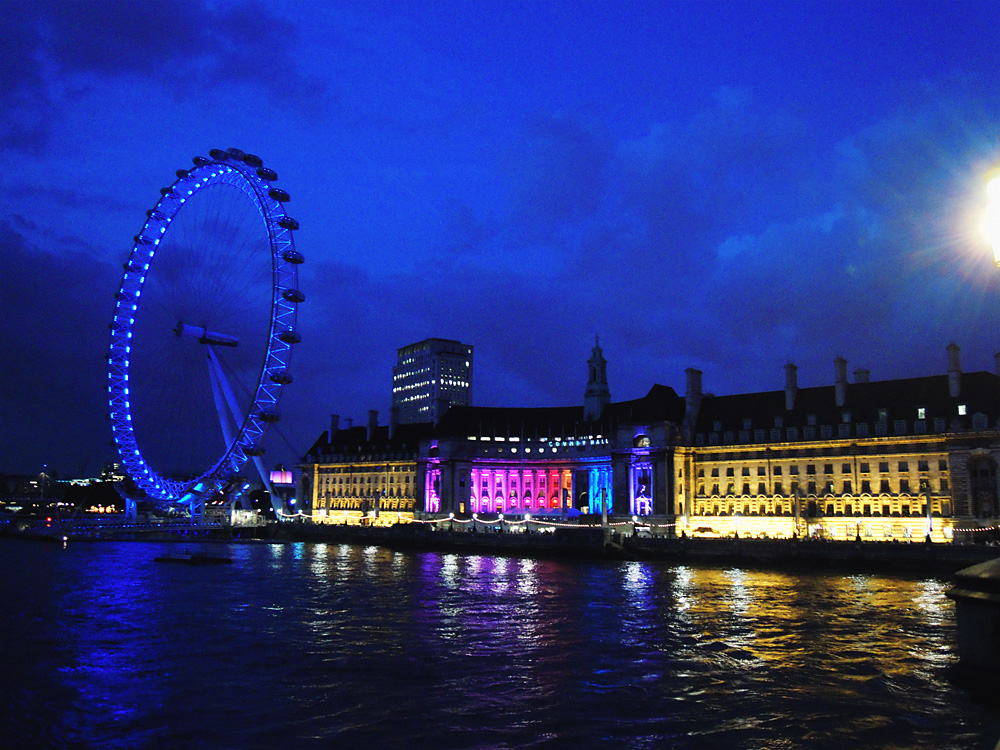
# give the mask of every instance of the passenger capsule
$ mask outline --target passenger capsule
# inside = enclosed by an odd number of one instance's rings
[[[277,173],[272,169],[263,166],[257,168],[256,171],[257,175],[263,179],[269,181],[273,181],[278,179]]]
[[[288,263],[296,264],[302,264],[304,261],[304,257],[302,253],[293,249],[288,249],[283,252],[281,257]]]
[[[268,193],[270,197],[277,201],[283,202],[290,200],[289,192],[279,188],[271,188]]]
[[[265,452],[264,448],[257,446],[252,446],[245,450],[246,455],[252,457],[256,457],[263,456]]]
[[[278,338],[282,341],[289,344],[296,344],[301,342],[301,336],[296,330],[289,329],[279,334]]]
[[[283,370],[272,373],[269,377],[270,381],[278,384],[285,385],[292,384],[293,380],[292,376],[287,371]]]
[[[173,188],[172,186],[170,187],[161,188],[160,192],[162,196],[166,196],[172,193],[173,192]]]
[[[136,235],[133,239],[136,245],[150,245],[154,241],[147,237],[140,235]]]
[[[249,166],[257,168],[258,167],[262,167],[263,163],[261,158],[255,155],[251,154],[243,154],[242,161]]]
[[[225,151],[218,149],[211,149],[209,152],[211,159],[218,161],[227,160],[228,155]]]
[[[206,164],[210,163],[210,160],[202,156],[198,155],[198,156],[193,157],[192,161],[195,166],[203,166]]]
[[[181,169],[177,169],[175,173],[178,178],[182,178],[187,177],[189,173],[188,170]]]
[[[278,221],[278,225],[284,228],[291,230],[299,230],[299,222],[293,218],[286,216]]]
[[[239,149],[234,148],[230,148],[226,150],[227,156],[233,159],[242,161],[246,154]]]
[[[305,297],[304,293],[297,289],[284,289],[281,296],[287,301],[294,303],[300,303],[304,301]]]
[[[280,421],[280,415],[275,412],[271,411],[262,411],[259,416],[261,420],[266,423],[275,423]]]

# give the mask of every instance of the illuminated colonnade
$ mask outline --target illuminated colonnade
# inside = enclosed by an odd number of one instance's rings
[[[569,494],[566,507],[571,507],[572,476],[569,469],[552,467],[508,467],[491,465],[475,467],[471,471],[471,484],[470,499],[471,511],[484,513],[499,512],[527,513],[561,508],[564,493]]]

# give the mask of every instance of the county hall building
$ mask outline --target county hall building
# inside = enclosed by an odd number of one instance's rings
[[[607,512],[611,523],[643,523],[656,535],[812,537],[882,541],[986,539],[998,517],[997,465],[1000,460],[1000,377],[994,372],[962,372],[957,345],[947,347],[947,371],[939,375],[873,382],[866,370],[855,370],[849,383],[846,360],[835,359],[831,385],[799,389],[795,365],[785,365],[784,389],[716,397],[703,391],[701,372],[689,368],[683,397],[667,386],[654,385],[642,399],[612,402],[601,347],[593,348],[582,405],[545,408],[500,408],[453,404],[435,422],[401,425],[393,413],[388,426],[379,427],[372,411],[367,429],[331,427],[305,456],[302,491],[311,498],[314,520],[339,522],[374,516],[376,501],[383,521],[472,515],[558,521]]]

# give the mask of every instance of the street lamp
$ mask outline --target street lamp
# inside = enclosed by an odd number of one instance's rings
[[[1000,165],[991,171],[986,187],[987,195],[989,199],[982,225],[983,234],[993,247],[995,265],[1000,268]]]

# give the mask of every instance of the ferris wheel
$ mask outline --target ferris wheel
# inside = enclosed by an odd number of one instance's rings
[[[270,490],[261,462],[264,433],[279,417],[277,407],[283,388],[292,382],[289,367],[293,346],[302,340],[297,329],[297,306],[306,299],[298,287],[298,268],[304,257],[294,248],[293,235],[299,223],[284,212],[289,193],[273,186],[278,176],[257,157],[236,149],[210,150],[209,157],[195,156],[193,168],[177,170],[175,183],[165,188],[134,240],[116,298],[108,356],[108,403],[113,434],[123,468],[143,496],[160,506],[183,507],[199,518],[208,499],[236,500],[249,485],[239,473],[251,459]],[[271,492],[274,509],[280,511],[280,500]],[[135,498],[126,498],[134,514]]]

